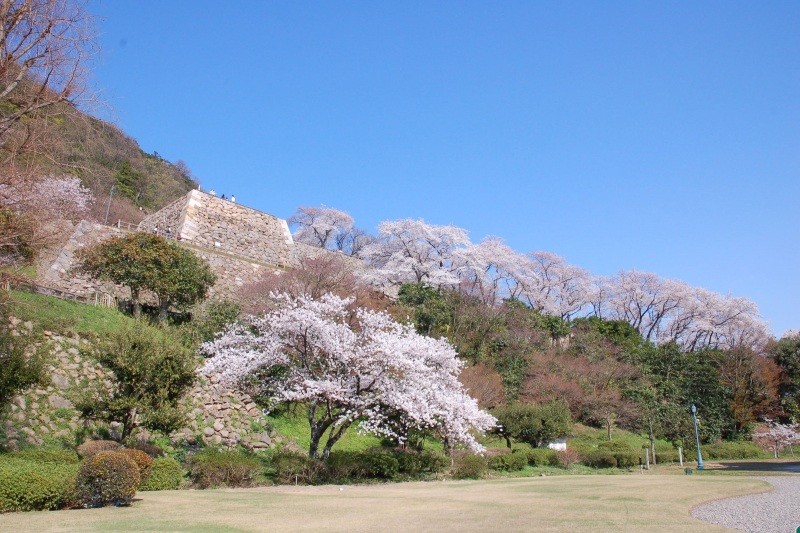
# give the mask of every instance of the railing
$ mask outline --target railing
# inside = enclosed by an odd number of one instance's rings
[[[95,292],[89,295],[82,295],[37,283],[30,279],[5,273],[0,273],[0,287],[8,291],[13,289],[25,292],[36,293],[55,297],[60,299],[92,305],[112,308],[117,307],[117,299],[112,295],[107,293]]]

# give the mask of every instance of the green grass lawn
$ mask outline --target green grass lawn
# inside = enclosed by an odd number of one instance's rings
[[[14,307],[14,314],[23,321],[31,321],[37,329],[51,331],[63,334],[84,334],[93,333],[102,335],[118,329],[127,322],[133,322],[132,318],[114,309],[107,308],[58,299],[54,297],[19,291],[10,291]]]
[[[131,507],[7,514],[0,516],[0,531],[55,531],[66,532],[149,531],[244,532],[253,531],[485,531],[726,531],[722,528],[690,518],[690,509],[701,502],[718,498],[762,491],[769,486],[764,482],[748,478],[716,476],[635,475],[624,476],[573,476],[477,481],[424,482],[349,486],[283,487],[139,493],[139,499]]]

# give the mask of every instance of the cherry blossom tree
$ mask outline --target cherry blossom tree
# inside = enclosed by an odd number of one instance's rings
[[[476,244],[471,244],[455,252],[456,273],[461,281],[460,286],[461,290],[480,299],[484,303],[491,306],[498,305],[506,298],[518,298],[522,287],[518,280],[520,273],[520,267],[527,263],[527,258],[506,245],[499,237],[489,237]]]
[[[402,220],[382,222],[379,226],[379,237],[363,249],[362,255],[373,270],[367,273],[369,280],[378,285],[400,285],[404,283],[422,283],[435,287],[451,287],[460,283],[457,274],[457,252],[470,244],[467,232],[463,229],[450,225],[432,225],[421,220],[406,219]]]
[[[777,459],[781,450],[789,446],[793,457],[794,455],[791,447],[800,442],[800,427],[797,425],[783,424],[768,418],[764,418],[767,427],[761,431],[757,432],[753,435],[755,439],[768,444],[773,450],[775,459]]]
[[[541,313],[560,317],[565,320],[569,320],[580,313],[582,309],[588,306],[591,286],[591,278],[588,272],[576,266],[568,264],[562,257],[552,252],[532,252],[528,257],[528,261],[522,263],[521,268],[520,282],[523,288],[521,292],[521,299]]]
[[[303,295],[275,294],[276,309],[260,317],[252,317],[247,326],[234,326],[217,339],[203,345],[202,350],[209,357],[203,371],[209,374],[219,374],[224,381],[234,383],[246,378],[257,379],[261,390],[275,402],[298,402],[306,405],[311,434],[310,457],[318,457],[322,439],[327,435],[321,455],[326,459],[335,444],[353,424],[358,423],[361,430],[402,441],[404,435],[398,433],[393,422],[399,413],[404,419],[404,427],[437,432],[447,443],[463,445],[477,451],[482,450],[472,431],[486,431],[495,424],[494,418],[478,408],[477,402],[468,395],[458,380],[462,365],[449,342],[418,335],[412,326],[397,323],[386,314],[359,308],[354,315],[348,307],[351,301],[328,293],[317,300]]]
[[[364,231],[355,227],[353,219],[348,213],[333,208],[323,207],[301,207],[289,218],[288,222],[297,227],[293,235],[296,241],[315,246],[332,250],[336,250],[351,256],[359,256],[362,249],[373,239]]]

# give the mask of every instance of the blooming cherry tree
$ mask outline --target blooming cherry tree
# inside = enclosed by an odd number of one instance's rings
[[[786,447],[790,447],[796,444],[800,443],[800,429],[797,425],[783,424],[765,417],[764,421],[768,425],[765,429],[754,434],[755,439],[766,443],[773,448],[774,456],[777,460],[780,450]]]
[[[276,402],[299,402],[306,406],[311,432],[310,457],[319,457],[322,438],[326,437],[321,456],[326,459],[335,444],[353,424],[359,424],[362,431],[391,437],[402,442],[405,436],[397,432],[393,419],[402,415],[405,427],[433,430],[449,443],[463,445],[477,451],[482,450],[472,431],[486,431],[495,424],[495,418],[479,409],[476,401],[468,395],[458,380],[462,365],[449,342],[418,335],[411,325],[399,324],[386,314],[360,308],[350,309],[351,300],[327,294],[318,299],[282,294],[274,296],[278,304],[275,310],[261,317],[252,317],[247,327],[234,326],[214,341],[204,344],[201,351],[210,356],[203,369],[204,373],[217,374],[225,381],[234,383],[246,378],[258,378],[260,388]]]

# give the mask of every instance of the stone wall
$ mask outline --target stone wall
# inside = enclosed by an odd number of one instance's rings
[[[173,234],[177,235],[182,224],[183,218],[188,197],[184,196],[154,213],[146,217],[139,223],[138,228],[141,231],[163,233],[169,229]]]
[[[39,274],[39,282],[43,285],[82,296],[90,296],[95,293],[102,293],[111,294],[118,298],[130,298],[130,290],[108,282],[101,282],[79,275],[72,270],[75,265],[75,253],[80,249],[114,237],[124,235],[122,231],[117,228],[85,221],[81,221],[76,227],[71,237],[61,249],[53,263],[44,271]]]
[[[273,216],[196,190],[187,194],[185,212],[178,230],[181,240],[205,248],[215,249],[230,254],[277,266],[284,266],[292,263],[294,243],[286,221]]]
[[[81,350],[89,347],[88,341],[77,337],[65,337],[45,332],[47,339],[45,343],[50,352],[50,384],[31,387],[23,394],[14,397],[2,423],[0,434],[0,446],[16,449],[23,444],[42,444],[46,438],[65,439],[73,443],[77,435],[83,431],[88,436],[99,428],[97,424],[88,424],[80,419],[78,411],[74,407],[74,401],[90,386],[108,387],[112,385],[110,373],[99,364],[82,355]],[[230,447],[241,444],[252,449],[265,448],[282,439],[269,429],[269,422],[249,396],[223,386],[213,377],[201,377],[198,383],[185,398],[183,404],[187,417],[187,426],[170,436],[174,442],[186,441],[192,444],[200,440],[206,443]],[[15,328],[32,330],[32,324],[13,321]]]

